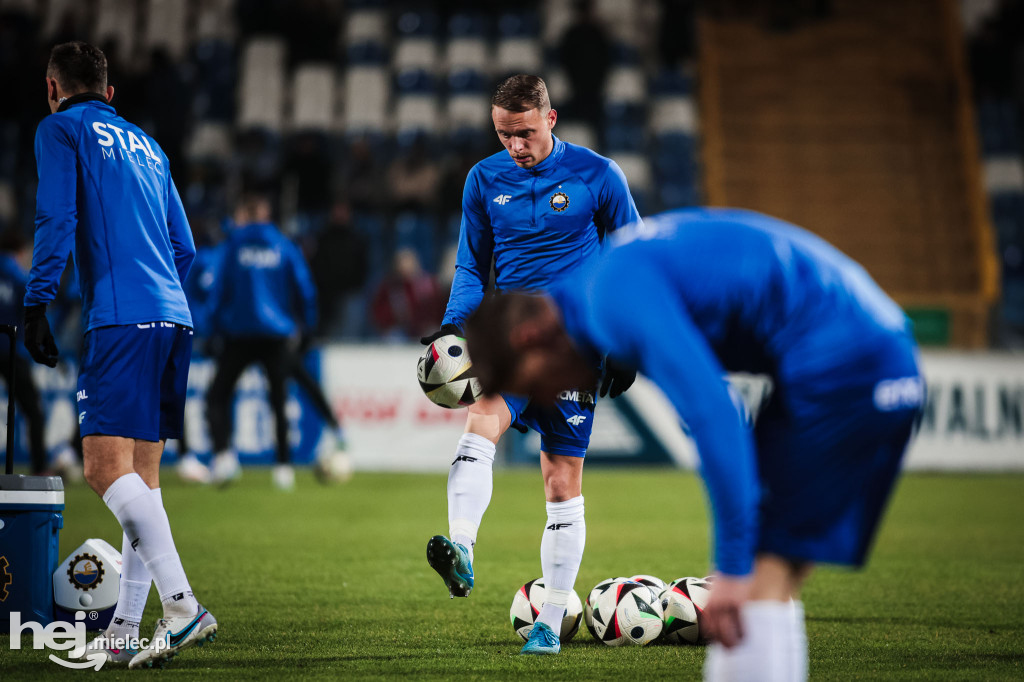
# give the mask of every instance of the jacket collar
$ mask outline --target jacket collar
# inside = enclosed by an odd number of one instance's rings
[[[99,93],[89,92],[76,94],[64,100],[59,106],[57,111],[61,112],[65,111],[72,106],[81,103],[91,101],[98,101],[108,106],[111,106],[105,97]]]

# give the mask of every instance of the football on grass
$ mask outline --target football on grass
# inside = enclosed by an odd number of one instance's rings
[[[679,578],[670,584],[661,592],[661,603],[664,621],[664,638],[666,642],[677,644],[705,644],[707,640],[703,628],[703,613],[710,595],[711,586],[709,580],[693,577]]]
[[[617,580],[598,596],[593,606],[593,632],[598,640],[609,646],[636,645],[643,646],[658,638],[663,630],[662,610],[658,595],[648,586],[632,580]]]
[[[472,366],[467,350],[465,339],[454,335],[446,335],[432,342],[418,361],[417,376],[421,388],[430,400],[441,407],[452,409],[465,407],[475,402],[482,393],[480,383],[473,373]]]
[[[546,599],[546,591],[542,577],[528,582],[519,588],[513,600],[510,612],[510,619],[517,634],[524,640],[528,639],[535,622]],[[583,607],[578,595],[573,590],[569,595],[561,625],[560,640],[563,644],[570,641],[579,629]]]

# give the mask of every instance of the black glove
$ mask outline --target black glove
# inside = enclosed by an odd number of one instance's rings
[[[439,338],[449,335],[454,335],[459,336],[462,332],[460,328],[456,325],[450,323],[448,324],[443,324],[439,330],[427,336],[421,337],[420,343],[426,346],[429,345]]]
[[[602,381],[599,392],[599,397],[604,397],[607,395],[611,398],[615,398],[627,390],[634,382],[636,378],[636,371],[632,369],[619,364],[609,358],[606,362]]]
[[[24,345],[35,362],[52,367],[56,367],[58,360],[58,350],[45,313],[46,309],[45,303],[25,308],[25,332]]]

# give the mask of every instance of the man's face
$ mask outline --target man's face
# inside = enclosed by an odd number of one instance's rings
[[[497,107],[492,107],[492,119],[497,135],[514,161],[520,168],[529,169],[541,162],[551,153],[553,146],[551,132],[557,118],[557,112],[551,108],[544,112],[536,108],[523,112],[513,112]]]

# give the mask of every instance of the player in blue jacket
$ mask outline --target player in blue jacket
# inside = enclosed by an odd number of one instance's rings
[[[603,235],[640,219],[625,178],[614,162],[582,147],[563,142],[551,133],[557,119],[542,78],[517,74],[501,83],[493,96],[491,113],[495,130],[505,149],[474,165],[466,180],[455,276],[441,330],[421,340],[426,345],[447,334],[461,335],[462,325],[484,297],[493,259],[496,289],[544,290],[553,282],[597,256]],[[582,559],[585,540],[584,501],[582,494],[582,467],[591,432],[597,385],[591,380],[570,387],[552,408],[535,406],[526,397],[509,394],[481,400],[469,407],[466,430],[458,445],[448,479],[449,527],[451,538],[435,535],[427,545],[428,562],[442,577],[452,596],[468,596],[473,586],[472,558],[479,525],[491,498],[493,460],[499,438],[510,426],[525,431],[528,426],[541,434],[541,465],[548,514],[541,542],[541,561],[548,598],[523,653],[558,653],[558,629]],[[635,372],[608,370],[600,392],[616,396],[631,385]]]
[[[289,423],[285,410],[286,382],[300,338],[315,329],[317,312],[316,293],[311,274],[299,249],[282,234],[271,221],[271,201],[261,193],[249,192],[241,199],[235,215],[235,226],[224,245],[208,305],[211,333],[223,338],[223,347],[219,353],[217,370],[207,395],[207,414],[215,455],[212,468],[213,481],[223,485],[241,474],[237,456],[229,447],[232,430],[232,393],[237,380],[248,365],[259,363],[267,375],[269,399],[275,418],[277,464],[273,472],[274,484],[286,491],[295,487],[288,436]]]
[[[168,170],[168,159],[157,143],[136,126],[120,117],[110,103],[114,89],[107,85],[107,59],[96,47],[75,41],[52,48],[45,81],[51,113],[37,127],[35,149],[39,177],[33,262],[25,296],[25,345],[35,361],[54,367],[59,354],[44,311],[54,299],[72,247],[82,295],[84,340],[77,395],[86,480],[110,508],[123,529],[121,590],[111,625],[87,650],[133,668],[161,665],[184,648],[214,636],[218,623],[195,599],[175,547],[159,487],[159,465],[165,440],[181,435],[192,339],[191,319],[182,286],[195,252],[182,204]],[[150,644],[136,651],[140,622],[152,578],[164,608]]]
[[[485,391],[510,390],[550,402],[566,387],[582,384],[592,372],[592,358],[604,352],[651,378],[669,399],[695,439],[714,520],[714,559],[718,574],[703,620],[718,643],[708,650],[706,680],[800,680],[806,678],[806,639],[798,593],[813,564],[821,562],[860,566],[865,560],[925,396],[916,347],[905,315],[858,265],[818,237],[787,223],[744,210],[694,209],[668,213],[617,234],[605,257],[552,290],[550,297],[511,294],[486,301],[467,325],[469,350]],[[727,370],[771,375],[775,392],[751,432],[722,378]]]

